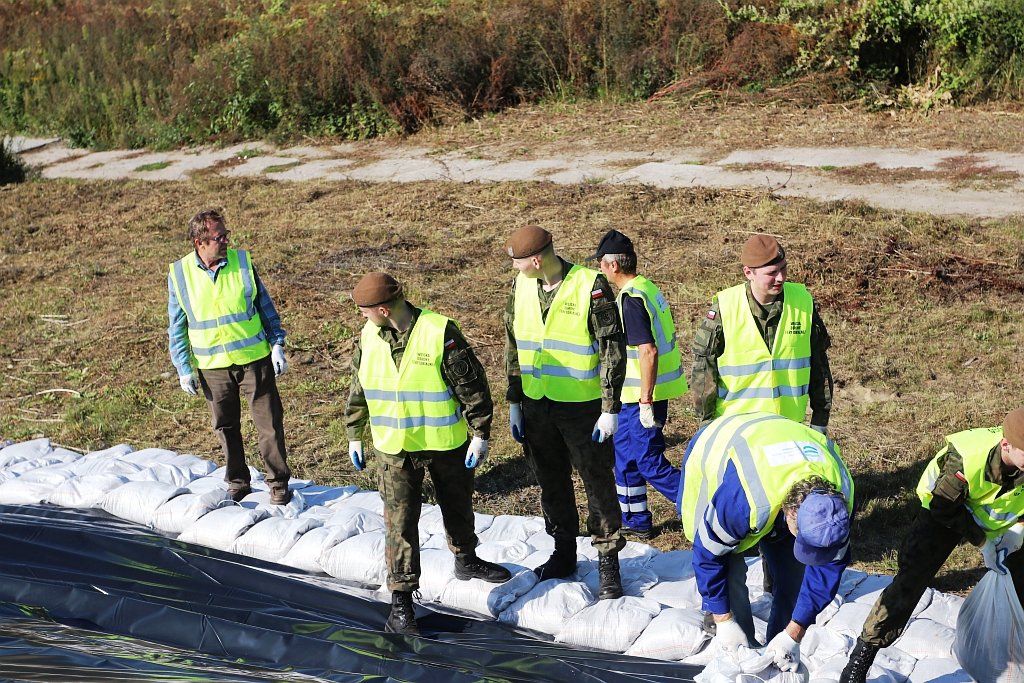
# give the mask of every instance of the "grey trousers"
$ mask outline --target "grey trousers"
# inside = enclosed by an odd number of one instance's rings
[[[286,459],[285,435],[283,425],[283,408],[277,388],[272,362],[269,356],[245,365],[234,365],[226,368],[199,370],[200,383],[211,412],[213,428],[219,437],[226,460],[225,480],[230,489],[240,489],[250,484],[250,473],[245,460],[244,446],[241,434],[241,395],[244,394],[250,405],[250,412],[259,436],[259,447],[266,470],[266,481],[271,490],[286,488],[291,475]]]

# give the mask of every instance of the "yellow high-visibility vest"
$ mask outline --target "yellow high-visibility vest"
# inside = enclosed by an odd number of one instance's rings
[[[680,501],[680,508],[685,535],[692,543],[700,533],[702,543],[711,553],[742,552],[752,547],[772,529],[792,485],[811,476],[818,476],[834,485],[843,494],[852,516],[854,491],[852,478],[841,458],[839,447],[823,435],[807,426],[774,413],[758,412],[717,418],[701,431],[683,466],[683,489]],[[703,532],[707,510],[730,462],[734,464],[750,507],[750,533],[732,549],[706,536]]]
[[[380,337],[378,326],[368,320],[361,332],[361,355],[358,375],[367,403],[373,445],[379,451],[394,455],[401,452],[444,451],[455,449],[467,441],[468,429],[459,405],[444,382],[441,372],[444,346],[444,334],[448,318],[423,308],[411,333],[399,367],[395,366],[390,345]]]
[[[192,253],[173,263],[169,267],[177,298],[187,318],[189,344],[198,369],[214,369],[247,364],[263,358],[270,354],[270,346],[256,306],[256,286],[248,251],[227,249],[227,264],[219,268],[215,282],[207,272],[197,267],[196,256]]]
[[[1001,426],[968,430],[946,436],[947,445],[933,457],[919,481],[916,491],[924,507],[929,509],[935,486],[941,473],[939,461],[948,451],[948,445],[952,445],[961,456],[964,477],[968,487],[967,498],[965,502],[976,522],[986,533],[989,538],[997,537],[1018,521],[1024,514],[1024,484],[1000,494],[1001,486],[986,480],[989,452],[1004,438]]]
[[[596,289],[597,272],[574,264],[558,288],[545,320],[542,316],[536,281],[519,274],[516,278],[513,331],[515,337],[524,395],[534,399],[547,398],[563,402],[583,402],[601,398],[599,349],[597,340],[590,333],[588,323],[592,294]]]
[[[654,401],[676,398],[685,394],[688,388],[681,364],[681,354],[677,345],[675,326],[668,303],[660,291],[650,280],[638,275],[620,290],[617,299],[621,318],[623,297],[630,296],[638,299],[643,303],[650,318],[652,335],[658,352],[657,372],[653,394]],[[627,346],[627,369],[620,400],[624,403],[636,403],[640,401],[641,378],[638,346]]]
[[[804,420],[808,406],[811,356],[810,338],[813,314],[813,300],[803,285],[786,282],[784,286],[783,310],[772,348],[768,350],[751,312],[744,285],[738,285],[718,293],[717,297],[725,338],[725,350],[717,360],[720,379],[715,415],[719,416],[757,411],[773,412],[799,422]]]

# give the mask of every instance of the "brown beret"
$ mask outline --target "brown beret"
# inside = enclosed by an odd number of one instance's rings
[[[527,225],[515,231],[508,240],[506,244],[506,251],[511,258],[524,258],[535,255],[545,249],[552,241],[552,237],[549,232],[535,225]]]
[[[403,291],[401,284],[391,276],[382,272],[373,272],[363,276],[351,292],[352,301],[361,307],[368,307],[375,306],[389,302],[401,295]]]
[[[1003,424],[1003,437],[1014,447],[1018,449],[1024,449],[1024,408],[1018,408],[1007,415]]]
[[[745,243],[742,249],[741,258],[742,265],[751,268],[757,268],[773,264],[785,258],[785,251],[774,237],[764,234],[753,234]]]

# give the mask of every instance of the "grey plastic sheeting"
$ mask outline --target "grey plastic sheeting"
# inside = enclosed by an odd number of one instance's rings
[[[389,606],[327,587],[323,578],[314,579],[281,566],[177,541],[97,511],[80,511],[41,506],[0,506],[0,676],[3,680],[72,681],[192,680],[197,681],[441,681],[456,683],[485,680],[542,682],[691,681],[701,668],[602,652],[576,650],[538,639],[503,624],[437,613],[418,607],[419,639],[382,632]]]

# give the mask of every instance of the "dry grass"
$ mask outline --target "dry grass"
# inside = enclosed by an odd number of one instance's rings
[[[950,220],[880,211],[849,203],[822,204],[723,191],[533,184],[448,184],[282,183],[201,176],[188,183],[96,182],[31,182],[3,190],[0,205],[0,296],[5,303],[0,322],[0,436],[21,440],[40,433],[71,447],[92,450],[123,441],[138,447],[159,446],[220,459],[204,403],[180,392],[166,353],[166,265],[186,252],[185,219],[203,206],[223,207],[236,246],[251,249],[289,332],[291,370],[282,382],[290,456],[296,475],[328,483],[376,487],[373,479],[350,469],[341,414],[347,391],[351,342],[362,321],[345,295],[364,272],[384,268],[405,282],[409,298],[459,320],[487,368],[498,404],[491,456],[478,478],[479,509],[493,513],[540,514],[536,487],[506,430],[501,313],[512,274],[501,246],[512,229],[532,221],[552,229],[559,252],[572,259],[591,252],[603,231],[616,226],[635,238],[643,271],[662,287],[672,304],[684,346],[714,292],[739,280],[735,254],[752,229],[779,234],[791,256],[791,278],[809,284],[830,327],[837,394],[831,429],[854,473],[862,506],[855,532],[858,566],[884,571],[914,507],[913,484],[944,433],[996,422],[1024,396],[1024,284],[1021,230],[1017,221]],[[677,461],[696,424],[686,400],[673,404],[668,434],[671,458]],[[679,547],[683,540],[670,505],[652,492],[661,548]],[[965,550],[948,568],[944,588],[962,588],[979,559]],[[255,452],[255,434],[247,427],[250,452]]]

